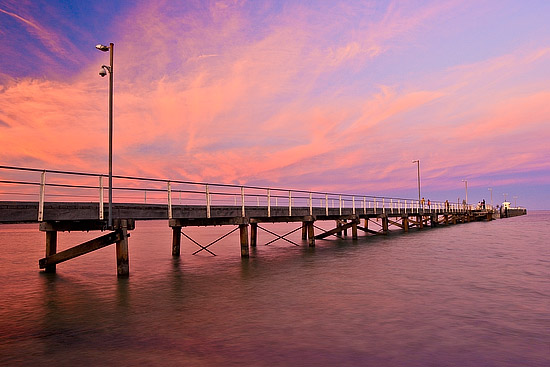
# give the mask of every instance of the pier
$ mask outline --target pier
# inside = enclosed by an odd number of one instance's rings
[[[496,213],[492,208],[476,209],[472,206],[445,202],[431,202],[429,206],[412,199],[247,186],[201,183],[185,181],[122,176],[114,176],[111,227],[108,222],[109,204],[103,199],[106,188],[103,183],[105,176],[98,174],[0,166],[0,170],[3,174],[0,184],[10,189],[0,192],[2,196],[9,195],[13,200],[0,199],[0,223],[38,223],[39,230],[45,232],[45,257],[39,260],[39,268],[47,272],[55,272],[57,264],[110,245],[116,244],[117,276],[124,277],[129,276],[129,237],[138,220],[164,220],[172,231],[172,256],[179,257],[182,236],[199,246],[196,252],[205,251],[215,255],[208,247],[239,230],[239,245],[241,256],[247,259],[250,247],[257,246],[259,231],[264,231],[294,245],[299,245],[286,237],[290,234],[301,230],[303,243],[313,247],[317,241],[333,236],[344,237],[350,230],[352,241],[362,236],[388,235],[391,227],[403,232],[482,220],[493,220]],[[68,231],[98,231],[104,233],[96,238],[63,251],[57,252],[57,233]],[[199,244],[185,233],[186,227],[230,226],[231,230],[210,244]],[[297,223],[297,229],[285,234],[277,234],[264,227],[263,223],[282,223]],[[329,222],[333,228],[328,231],[317,226],[316,222]]]

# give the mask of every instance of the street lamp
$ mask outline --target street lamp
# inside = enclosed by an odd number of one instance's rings
[[[490,191],[491,207],[492,209],[493,205],[493,200],[492,193],[493,189],[492,188],[488,188],[489,192]]]
[[[110,62],[109,66],[102,65],[99,74],[102,77],[106,76],[107,73],[109,73],[109,133],[108,137],[109,141],[109,192],[108,215],[108,228],[113,229],[112,207],[112,159],[113,125],[113,62],[114,44],[110,42],[109,46],[99,44],[94,47],[99,50],[105,52],[109,51],[110,57]]]
[[[465,183],[465,196],[466,204],[468,204],[468,191],[467,180],[464,179],[461,181]]]
[[[420,175],[419,160],[413,160],[412,163],[417,163],[417,169],[418,187],[418,198],[420,204],[421,198],[421,194]]]
[[[514,200],[514,207],[517,208],[517,200],[518,196],[513,196]]]

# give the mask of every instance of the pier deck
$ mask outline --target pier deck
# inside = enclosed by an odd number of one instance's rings
[[[242,257],[249,257],[249,246],[256,246],[259,228],[275,235],[279,239],[298,245],[285,237],[301,228],[303,240],[307,241],[308,246],[315,246],[315,241],[335,235],[339,236],[351,229],[353,239],[357,239],[359,230],[366,235],[387,235],[391,226],[407,232],[412,228],[420,229],[481,220],[493,220],[493,209],[475,210],[472,206],[446,202],[431,202],[431,206],[424,206],[417,200],[400,198],[314,192],[296,190],[201,183],[121,176],[113,176],[118,184],[111,189],[122,197],[112,204],[111,212],[104,196],[103,175],[0,166],[0,169],[22,172],[25,176],[40,174],[40,180],[9,179],[0,180],[0,184],[5,184],[20,189],[7,195],[11,198],[38,196],[36,201],[12,199],[0,201],[0,223],[38,223],[40,230],[46,233],[46,257],[39,260],[39,267],[47,272],[55,272],[57,264],[106,246],[116,243],[117,265],[117,274],[122,277],[129,276],[128,245],[129,231],[134,230],[136,220],[164,220],[173,231],[172,256],[180,256],[180,243],[183,235],[202,249],[212,254],[208,247],[227,235],[206,246],[199,244],[186,235],[181,229],[187,227],[227,225],[237,227],[228,234],[240,229],[240,248]],[[61,231],[108,231],[99,237],[57,253],[57,233]],[[287,234],[279,235],[261,227],[261,223],[282,223],[301,223],[299,228]],[[334,229],[322,230],[314,224],[320,221],[334,222]],[[57,180],[46,183],[46,173]],[[77,200],[59,201],[60,197],[73,198]],[[98,180],[96,184],[90,183],[90,179]],[[96,198],[88,201],[82,199],[87,197]]]

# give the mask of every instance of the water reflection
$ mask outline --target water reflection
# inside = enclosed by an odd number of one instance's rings
[[[298,232],[293,239],[300,247],[281,241],[265,246],[269,236],[262,236],[248,259],[240,259],[238,237],[216,245],[219,256],[190,255],[195,246],[190,244],[178,259],[170,256],[170,230],[160,227],[143,235],[135,234],[130,245],[132,272],[128,279],[116,279],[113,251],[100,252],[82,261],[60,266],[57,274],[22,272],[10,283],[4,283],[5,297],[1,309],[0,365],[34,365],[40,363],[88,366],[118,363],[129,365],[189,365],[202,366],[225,365],[401,365],[414,366],[437,365],[547,365],[550,321],[547,316],[550,291],[547,286],[549,256],[544,236],[535,236],[538,227],[519,227],[502,222],[476,223],[394,236],[361,238],[356,242],[334,239],[317,241],[316,247],[308,247]],[[514,234],[523,230],[528,242]]]

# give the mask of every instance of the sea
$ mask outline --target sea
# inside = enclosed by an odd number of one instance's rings
[[[36,224],[0,225],[0,366],[16,366],[338,366],[550,366],[550,211],[529,211],[527,216],[412,230],[406,234],[395,228],[387,235],[360,235],[356,242],[349,237],[317,240],[314,248],[308,247],[299,230],[287,236],[291,242],[277,239],[271,232],[283,235],[296,229],[300,224],[262,224],[258,234],[258,244],[247,259],[241,259],[238,231],[207,247],[213,254],[203,250],[186,237],[182,237],[181,257],[171,257],[172,232],[165,221],[137,222],[129,240],[130,276],[126,279],[117,279],[114,245],[57,265],[56,274],[47,274],[38,269],[38,260],[45,255],[45,237]],[[205,247],[232,230],[231,226],[182,228],[185,234]],[[58,252],[92,238],[100,233],[73,232],[59,234]],[[318,223],[328,229],[333,223]]]

